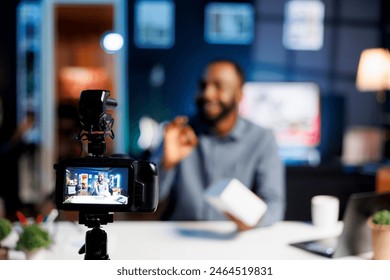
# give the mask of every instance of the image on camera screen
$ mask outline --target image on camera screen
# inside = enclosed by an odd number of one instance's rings
[[[65,178],[63,198],[63,204],[73,204],[94,205],[98,204],[113,205],[126,205],[128,202],[128,183],[129,169],[122,167],[65,167]]]

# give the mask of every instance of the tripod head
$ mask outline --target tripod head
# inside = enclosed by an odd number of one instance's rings
[[[109,256],[107,252],[107,235],[105,231],[101,229],[101,225],[103,225],[113,221],[113,213],[90,214],[79,212],[79,224],[85,224],[88,228],[92,228],[92,230],[87,231],[86,235],[85,244],[79,249],[79,254],[85,254],[84,260],[109,260]]]

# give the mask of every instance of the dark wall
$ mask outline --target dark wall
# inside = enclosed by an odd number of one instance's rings
[[[1,143],[7,139],[8,139],[15,127],[16,121],[16,23],[16,9],[18,1],[7,1],[1,4],[0,13],[0,96],[3,101],[4,118],[3,125],[0,125],[0,139]]]
[[[321,149],[324,157],[341,156],[342,136],[345,130],[352,126],[376,126],[380,124],[380,118],[374,93],[359,93],[355,86],[356,72],[361,51],[367,48],[388,46],[389,31],[385,24],[389,19],[388,5],[388,1],[378,0],[369,1],[363,0],[323,0],[325,12],[324,46],[318,51],[299,51],[287,50],[282,43],[285,0],[267,0],[247,1],[253,3],[256,10],[255,23],[255,36],[252,45],[217,45],[207,44],[203,37],[204,7],[209,1],[175,1],[176,13],[176,41],[173,48],[164,50],[142,49],[135,47],[133,40],[133,5],[129,4],[129,87],[131,138],[130,149],[133,154],[139,152],[136,142],[139,136],[138,121],[142,115],[148,115],[159,121],[167,120],[178,114],[191,114],[194,108],[192,102],[197,80],[205,62],[214,57],[228,57],[243,63],[249,81],[315,81],[320,85],[323,102],[323,131]],[[165,83],[161,86],[155,87],[148,81],[152,70],[157,64],[165,69]]]
[[[9,145],[8,142],[15,129],[16,123],[16,23],[16,13],[17,1],[8,1],[1,4],[0,13],[0,97],[3,103],[0,110],[3,110],[3,120],[0,126],[0,160],[2,164],[0,171],[1,178],[5,178],[8,182],[13,182],[5,186],[0,186],[0,197],[6,198],[4,201],[5,207],[9,213],[14,213],[20,206],[20,202],[18,196],[18,186],[19,182],[18,173],[18,158],[17,154],[20,150],[19,145]]]
[[[306,166],[292,166],[288,168],[286,174],[287,188],[286,192],[287,202],[285,218],[287,220],[311,221],[311,198],[317,195],[329,195],[337,197],[340,200],[339,219],[342,220],[349,197],[354,193],[371,192],[375,191],[375,176],[353,171],[347,172],[340,166],[328,166],[312,167]]]

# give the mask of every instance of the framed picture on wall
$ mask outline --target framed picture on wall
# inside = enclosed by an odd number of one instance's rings
[[[286,49],[297,50],[320,50],[323,45],[325,7],[323,1],[313,0],[309,1],[303,0],[290,0],[285,5],[285,19],[283,29],[283,44]]]
[[[135,45],[139,48],[158,48],[162,49],[171,48],[175,42],[175,25],[174,18],[175,11],[174,2],[171,0],[138,0],[135,2],[134,17],[135,21],[134,28],[134,37]]]
[[[243,89],[244,94],[240,104],[240,112],[242,116],[261,126],[271,129],[274,133],[279,149],[280,155],[286,164],[304,163],[319,164],[320,156],[318,149],[321,139],[321,112],[320,101],[321,103],[320,89],[317,83],[313,82],[246,82]]]
[[[248,3],[229,3],[213,2],[206,5],[205,10],[205,20],[204,33],[205,41],[211,44],[249,44],[253,42],[254,24],[254,9],[252,5]]]

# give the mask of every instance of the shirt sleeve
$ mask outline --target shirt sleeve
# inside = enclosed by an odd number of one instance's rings
[[[163,168],[161,163],[163,147],[163,142],[151,157],[151,161],[155,163],[157,165],[159,174],[158,181],[159,179],[159,200],[161,201],[167,198],[169,195],[173,186],[176,174],[176,169],[175,167],[170,169],[171,170],[166,170]]]
[[[259,223],[259,226],[269,226],[276,222],[284,219],[286,203],[285,192],[285,166],[279,155],[278,149],[274,135],[271,130],[266,130],[264,137],[259,146],[259,162],[256,174],[256,184],[257,188],[256,192],[266,203],[268,207],[266,212]]]

